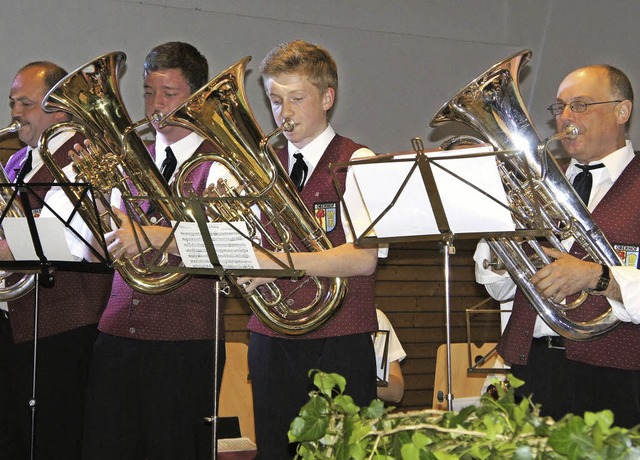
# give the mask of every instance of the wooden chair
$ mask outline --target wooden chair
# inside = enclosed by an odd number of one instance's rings
[[[482,371],[469,372],[469,345],[465,343],[451,343],[451,392],[454,398],[454,406],[457,399],[480,397],[482,393],[486,378],[489,374],[501,372],[502,361],[495,351],[488,355],[482,363],[478,364],[479,360],[495,348],[496,343],[486,343],[479,347],[471,343],[471,364]],[[439,346],[437,351],[433,398],[433,409],[448,410],[447,393],[447,364],[446,343]]]
[[[249,379],[248,363],[247,359],[248,345],[244,343],[226,342],[226,360],[220,392],[220,401],[218,409],[218,413],[220,417],[238,417],[240,426],[241,435],[255,442],[255,434],[253,408],[253,402],[251,386]]]

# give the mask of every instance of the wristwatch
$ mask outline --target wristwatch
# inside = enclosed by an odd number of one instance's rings
[[[608,287],[610,282],[610,271],[608,266],[604,264],[601,264],[602,272],[597,282],[596,287],[590,290],[596,292],[601,292],[605,291]]]

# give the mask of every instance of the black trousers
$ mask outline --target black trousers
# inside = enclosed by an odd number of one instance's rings
[[[251,335],[249,347],[249,368],[253,394],[257,450],[259,459],[270,460],[276,459],[281,460],[293,457],[295,453],[295,445],[289,444],[287,434],[291,423],[309,398],[308,393],[314,386],[308,375],[310,369],[317,369],[331,373],[338,373],[347,379],[345,392],[350,395],[359,406],[367,406],[376,396],[376,379],[375,356],[371,334],[367,333],[323,339],[306,340],[273,338],[255,333]]]
[[[606,409],[611,409],[614,414],[614,424],[623,427],[630,427],[640,424],[640,371],[626,370],[589,365],[567,359],[564,350],[549,348],[543,339],[534,339],[526,366],[511,366],[511,374],[525,381],[525,385],[518,390],[524,396],[532,395],[533,402],[541,405],[541,413],[557,420],[566,414],[571,413],[582,416],[585,411],[597,412]]]
[[[156,341],[133,340],[100,333],[95,348],[88,389],[83,460],[143,459],[154,460],[194,459],[211,460],[212,428],[204,419],[213,415],[213,382],[214,340]],[[225,360],[224,341],[219,341],[219,389]]]
[[[36,459],[80,459],[86,383],[94,344],[97,334],[96,325],[79,328],[49,337],[38,339],[37,350],[34,446],[34,451]],[[31,426],[33,412],[29,405],[33,392],[33,341],[17,344],[13,343],[10,324],[4,313],[0,313],[0,456],[4,459],[28,459],[31,447]]]

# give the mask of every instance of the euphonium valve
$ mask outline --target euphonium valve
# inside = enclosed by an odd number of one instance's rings
[[[620,265],[618,255],[591,217],[590,213],[567,180],[562,170],[547,149],[547,144],[566,138],[575,138],[580,134],[574,125],[567,125],[557,134],[542,141],[526,110],[519,91],[518,76],[520,69],[531,57],[531,51],[525,50],[496,64],[471,82],[440,109],[430,122],[431,126],[450,121],[462,122],[480,133],[497,151],[496,158],[517,230],[545,230],[549,234],[548,243],[560,251],[566,252],[561,240],[572,237],[594,262],[610,265]],[[532,251],[524,251],[521,240],[513,238],[487,238],[490,248],[501,260],[513,279],[547,325],[560,335],[573,340],[588,340],[596,338],[614,329],[620,323],[610,308],[589,321],[573,321],[566,314],[566,310],[578,307],[585,298],[586,293],[569,305],[559,304],[550,299],[543,299],[529,280],[538,269],[540,263],[550,263],[539,242],[531,238],[526,240]]]
[[[319,251],[331,248],[331,243],[313,215],[304,204],[270,145],[270,140],[284,131],[294,129],[293,119],[283,120],[280,127],[265,137],[262,132],[247,102],[244,87],[244,70],[251,57],[246,57],[224,71],[193,95],[184,104],[168,114],[163,122],[183,126],[197,132],[212,142],[216,149],[210,153],[193,156],[179,168],[175,175],[174,192],[177,196],[187,194],[185,185],[189,172],[204,162],[220,163],[233,178],[241,190],[242,200],[222,199],[216,202],[209,214],[220,220],[229,221],[240,220],[246,223],[252,238],[261,239],[261,244],[275,251]],[[282,334],[297,335],[308,333],[322,326],[341,306],[346,294],[347,280],[339,278],[304,277],[299,283],[314,283],[315,295],[308,306],[292,309],[276,283],[268,283],[248,294],[238,284],[235,277],[229,276],[231,283],[237,286],[254,313],[265,325]],[[297,247],[293,236],[297,237],[303,247]],[[251,210],[255,207],[259,208],[259,217]],[[230,188],[229,193],[232,198],[236,190]]]

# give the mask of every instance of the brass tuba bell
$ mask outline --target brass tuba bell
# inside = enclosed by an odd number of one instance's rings
[[[161,123],[177,124],[197,132],[214,144],[215,152],[193,156],[181,165],[175,176],[174,187],[175,196],[182,196],[188,188],[185,183],[189,172],[204,162],[220,162],[242,187],[242,200],[219,200],[209,214],[215,214],[214,219],[229,221],[239,220],[245,222],[253,236],[259,235],[263,243],[278,251],[322,251],[332,247],[330,242],[312,214],[302,201],[269,143],[271,138],[288,129],[287,123],[267,136],[263,134],[247,101],[244,86],[244,72],[250,57],[245,57],[214,78],[182,105],[167,115]],[[347,279],[306,277],[298,283],[312,282],[317,289],[312,303],[299,309],[291,309],[275,283],[268,283],[248,294],[238,284],[235,277],[230,276],[230,281],[237,286],[254,313],[266,326],[279,333],[290,335],[306,334],[322,326],[341,306],[347,291]],[[291,235],[296,235],[304,244],[304,248],[295,247]],[[259,206],[262,219],[257,218],[251,210],[252,206]],[[268,222],[273,231],[267,231],[264,222]]]
[[[35,275],[31,274],[24,274],[20,279],[8,286],[3,283],[0,289],[0,301],[9,301],[17,299],[25,295],[33,289],[35,282]],[[12,193],[6,193],[3,187],[0,192],[0,207],[2,210],[2,219],[9,217],[23,217],[24,213],[20,205],[14,200],[12,200]],[[16,132],[20,130],[22,126],[19,121],[13,121],[4,128],[0,129],[0,136]],[[0,165],[0,183],[5,184],[9,184],[10,182],[4,168]],[[5,280],[13,273],[6,271],[0,271],[0,280]],[[4,239],[4,233],[0,228],[0,239]]]
[[[118,84],[118,74],[127,57],[123,52],[112,52],[98,57],[70,73],[50,90],[43,100],[43,108],[48,111],[62,111],[70,113],[78,122],[73,121],[56,124],[45,131],[40,140],[42,158],[45,165],[51,172],[56,181],[63,183],[78,182],[90,183],[97,202],[103,211],[99,217],[92,211],[93,201],[86,195],[65,187],[66,193],[72,203],[82,202],[80,213],[96,238],[101,242],[104,234],[111,231],[111,221],[119,225],[118,217],[111,210],[109,195],[113,189],[119,190],[123,196],[169,197],[170,188],[159,171],[141,138],[132,129],[132,122],[122,101]],[[176,272],[163,273],[150,271],[138,258],[121,258],[114,261],[114,267],[132,288],[145,294],[158,294],[168,292],[179,287],[189,280],[190,275]],[[48,148],[49,140],[63,130],[72,130],[82,133],[92,144],[88,155],[74,163],[79,174],[72,180],[56,165]],[[181,220],[183,211],[171,200],[158,200],[155,207],[166,221]],[[142,225],[149,225],[151,222],[141,207],[134,204],[135,216]],[[169,258],[166,253],[158,264],[166,264]]]
[[[531,57],[531,51],[524,50],[496,64],[471,82],[440,109],[430,123],[432,127],[442,122],[455,121],[461,122],[476,130],[498,151],[520,151],[517,155],[497,154],[498,167],[507,192],[510,208],[519,230],[549,230],[549,243],[558,250],[566,252],[560,241],[573,236],[594,262],[610,265],[621,265],[618,255],[606,238],[546,147],[550,141],[578,135],[574,126],[543,141],[532,123],[522,100],[518,83],[518,75],[521,68]],[[565,305],[541,297],[535,287],[529,280],[538,269],[539,262],[548,264],[552,262],[535,239],[526,240],[533,250],[533,255],[528,254],[514,238],[488,238],[489,246],[501,260],[514,281],[548,326],[560,335],[573,340],[591,340],[611,331],[620,323],[610,308],[599,316],[588,321],[572,321],[564,314],[567,310],[578,307],[587,298],[584,292],[576,301]]]

